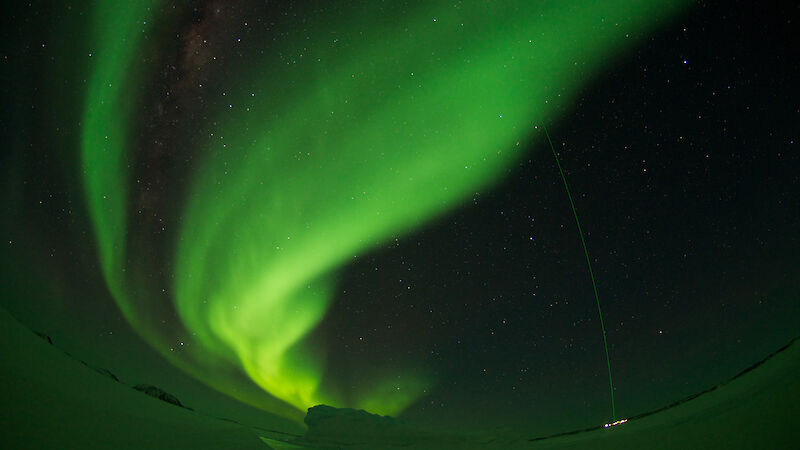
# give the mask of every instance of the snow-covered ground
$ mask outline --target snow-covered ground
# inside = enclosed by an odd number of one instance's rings
[[[459,449],[794,449],[800,447],[800,342],[796,342],[754,369],[708,393],[663,411],[608,428],[534,441],[522,431],[517,435],[461,435],[440,433],[351,411],[338,414],[334,411],[312,427],[305,437],[292,437],[296,430],[265,430],[215,418],[205,412],[186,409],[152,398],[81,363],[25,328],[4,311],[0,309],[0,404],[0,448],[80,449],[97,448],[132,449],[195,449],[338,448],[370,449],[391,448]]]

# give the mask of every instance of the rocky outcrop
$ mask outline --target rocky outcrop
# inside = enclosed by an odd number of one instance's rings
[[[174,396],[155,386],[146,384],[139,384],[133,387],[135,389],[158,399],[172,404],[183,408],[190,409],[185,406]]]
[[[92,367],[93,370],[100,374],[108,377],[112,379],[117,382],[120,382],[119,378],[113,373],[109,370],[104,368],[100,368]]]
[[[385,428],[393,426],[398,422],[390,416],[383,416],[369,413],[363,410],[359,410],[348,408],[337,408],[325,405],[318,405],[308,409],[304,422],[312,430],[317,430],[330,427],[337,424],[346,423],[350,425],[355,425],[361,428],[365,427],[369,429],[380,428]]]
[[[53,340],[46,334],[42,332],[38,331],[34,331],[35,334],[41,338],[45,340],[50,344],[53,345]]]
[[[389,444],[402,445],[412,445],[430,437],[429,433],[410,426],[403,421],[387,416],[372,414],[365,411],[347,408],[337,408],[325,405],[317,405],[309,409],[304,421],[308,428],[307,435],[293,442],[300,444],[321,446]]]

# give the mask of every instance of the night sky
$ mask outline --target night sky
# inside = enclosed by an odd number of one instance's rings
[[[600,424],[611,420],[608,372],[597,304],[570,202],[542,126],[547,126],[580,219],[602,308],[618,418],[653,410],[724,381],[800,334],[800,134],[799,50],[790,43],[797,32],[798,6],[791,2],[695,2],[675,13],[649,12],[655,22],[612,37],[567,23],[582,13],[543,2],[541,23],[562,23],[564,34],[534,69],[542,86],[529,105],[518,99],[529,84],[512,85],[490,64],[520,28],[500,26],[520,14],[493,7],[489,16],[463,15],[481,24],[467,37],[434,31],[456,5],[415,25],[426,8],[399,4],[367,7],[357,2],[242,2],[154,3],[125,70],[103,74],[127,80],[112,104],[91,117],[95,82],[112,54],[124,60],[126,51],[107,44],[118,24],[96,26],[93,3],[35,2],[17,6],[2,18],[2,156],[2,306],[32,329],[48,333],[59,346],[122,377],[165,386],[197,409],[215,410],[207,391],[185,373],[242,401],[298,421],[309,401],[363,408],[430,425],[460,429],[510,427],[541,434]],[[441,80],[420,71],[420,113],[402,106],[415,81],[398,81],[396,97],[381,88],[396,82],[385,62],[443,73]],[[496,81],[466,95],[460,91],[463,69],[446,55],[468,59]],[[121,148],[121,160],[92,172],[92,129]],[[483,121],[484,95],[507,107],[491,117],[512,121],[516,112],[534,111],[511,128]],[[483,138],[491,149],[509,144],[515,155],[480,172]],[[463,155],[469,175],[437,168],[453,161],[435,159],[441,141],[452,155]],[[283,145],[294,146],[281,164],[243,149]],[[589,55],[561,43],[582,40],[612,42]],[[419,165],[419,186],[381,172],[384,161],[404,177]],[[336,198],[364,187],[364,208]],[[455,134],[445,113],[469,125]],[[407,17],[413,36],[395,38]],[[316,70],[311,56],[335,61]],[[327,117],[331,104],[346,117]],[[114,148],[100,146],[100,160]],[[340,76],[355,67],[351,81]]]

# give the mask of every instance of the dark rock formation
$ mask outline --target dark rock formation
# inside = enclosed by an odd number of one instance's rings
[[[38,331],[34,331],[34,333],[40,337],[45,340],[50,344],[53,345],[53,342],[51,338],[46,334],[42,332]]]
[[[119,378],[113,373],[107,369],[103,368],[98,368],[92,367],[92,369],[96,371],[96,372],[109,377],[115,381],[120,382]]]
[[[133,387],[135,389],[158,399],[172,404],[183,408],[190,409],[185,406],[174,396],[153,385],[139,384]]]
[[[348,408],[337,408],[325,405],[318,405],[308,409],[304,422],[310,430],[315,429],[327,428],[331,425],[338,422],[343,422],[352,425],[356,424],[364,426],[368,428],[383,428],[390,427],[396,424],[396,420],[389,416],[383,416],[369,413],[363,410],[359,410]]]
[[[474,448],[475,446],[462,435],[440,430],[428,429],[408,423],[400,419],[369,413],[365,411],[347,408],[337,408],[325,405],[317,405],[309,409],[304,421],[309,428],[305,436],[289,441],[293,444],[307,447],[333,449],[353,446],[359,448],[371,449],[390,448],[435,449],[446,448]],[[501,446],[495,446],[491,448],[506,448]]]
[[[401,421],[388,416],[382,416],[369,413],[365,411],[347,408],[337,408],[325,405],[317,405],[309,409],[304,421],[308,427],[308,431],[304,437],[296,441],[297,443],[327,446],[343,444],[387,443],[410,443],[423,436],[424,434]]]

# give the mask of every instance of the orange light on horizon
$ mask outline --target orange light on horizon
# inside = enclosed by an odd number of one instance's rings
[[[604,424],[604,428],[608,428],[614,426],[625,423],[629,420],[627,419],[622,419],[611,423],[608,423]]]

